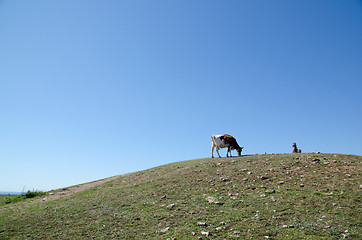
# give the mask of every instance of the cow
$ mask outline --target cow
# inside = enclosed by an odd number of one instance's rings
[[[219,149],[222,148],[228,148],[226,157],[229,157],[229,153],[230,153],[230,157],[232,157],[231,152],[231,150],[235,150],[238,152],[238,156],[241,156],[241,154],[243,147],[240,147],[237,142],[235,138],[233,136],[226,134],[222,134],[224,135],[213,135],[211,136],[212,144],[212,158],[214,158],[213,153],[215,148],[218,155],[220,158]]]

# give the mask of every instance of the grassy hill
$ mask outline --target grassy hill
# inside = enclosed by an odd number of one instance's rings
[[[254,155],[230,158],[200,159],[174,163],[122,176],[106,183],[65,197],[47,201],[26,200],[12,204],[3,204],[0,208],[0,239],[120,239],[280,239],[362,239],[361,218],[361,156],[333,154],[307,154]]]

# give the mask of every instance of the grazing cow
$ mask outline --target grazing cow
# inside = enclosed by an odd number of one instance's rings
[[[238,156],[241,156],[241,154],[243,147],[240,147],[237,142],[235,138],[230,135],[225,134],[223,135],[213,135],[211,136],[212,144],[212,159],[214,156],[213,157],[214,148],[215,148],[218,155],[220,158],[219,149],[222,148],[228,148],[226,157],[229,157],[229,151],[230,153],[230,157],[232,157],[231,152],[231,150],[235,150],[238,152]]]

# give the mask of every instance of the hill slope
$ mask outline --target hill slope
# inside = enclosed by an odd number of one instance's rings
[[[278,155],[257,155],[229,158],[201,159],[170,164],[143,171],[125,175],[103,184],[65,197],[46,201],[30,201],[4,206],[0,211],[0,239],[10,239],[14,238],[25,239],[45,238],[70,239],[106,238],[131,239],[196,239],[200,236],[204,239],[336,239],[347,237],[354,239],[362,239],[361,222],[362,216],[360,207],[361,185],[361,156],[330,154],[282,154]]]

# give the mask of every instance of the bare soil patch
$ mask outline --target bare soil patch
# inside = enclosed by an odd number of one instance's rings
[[[123,175],[118,175],[108,178],[88,183],[78,185],[60,189],[53,192],[49,192],[47,195],[41,198],[32,200],[35,202],[43,202],[60,198],[69,196],[75,193],[86,190],[87,189],[101,185],[105,183],[116,179],[122,176],[127,175],[125,174]]]

